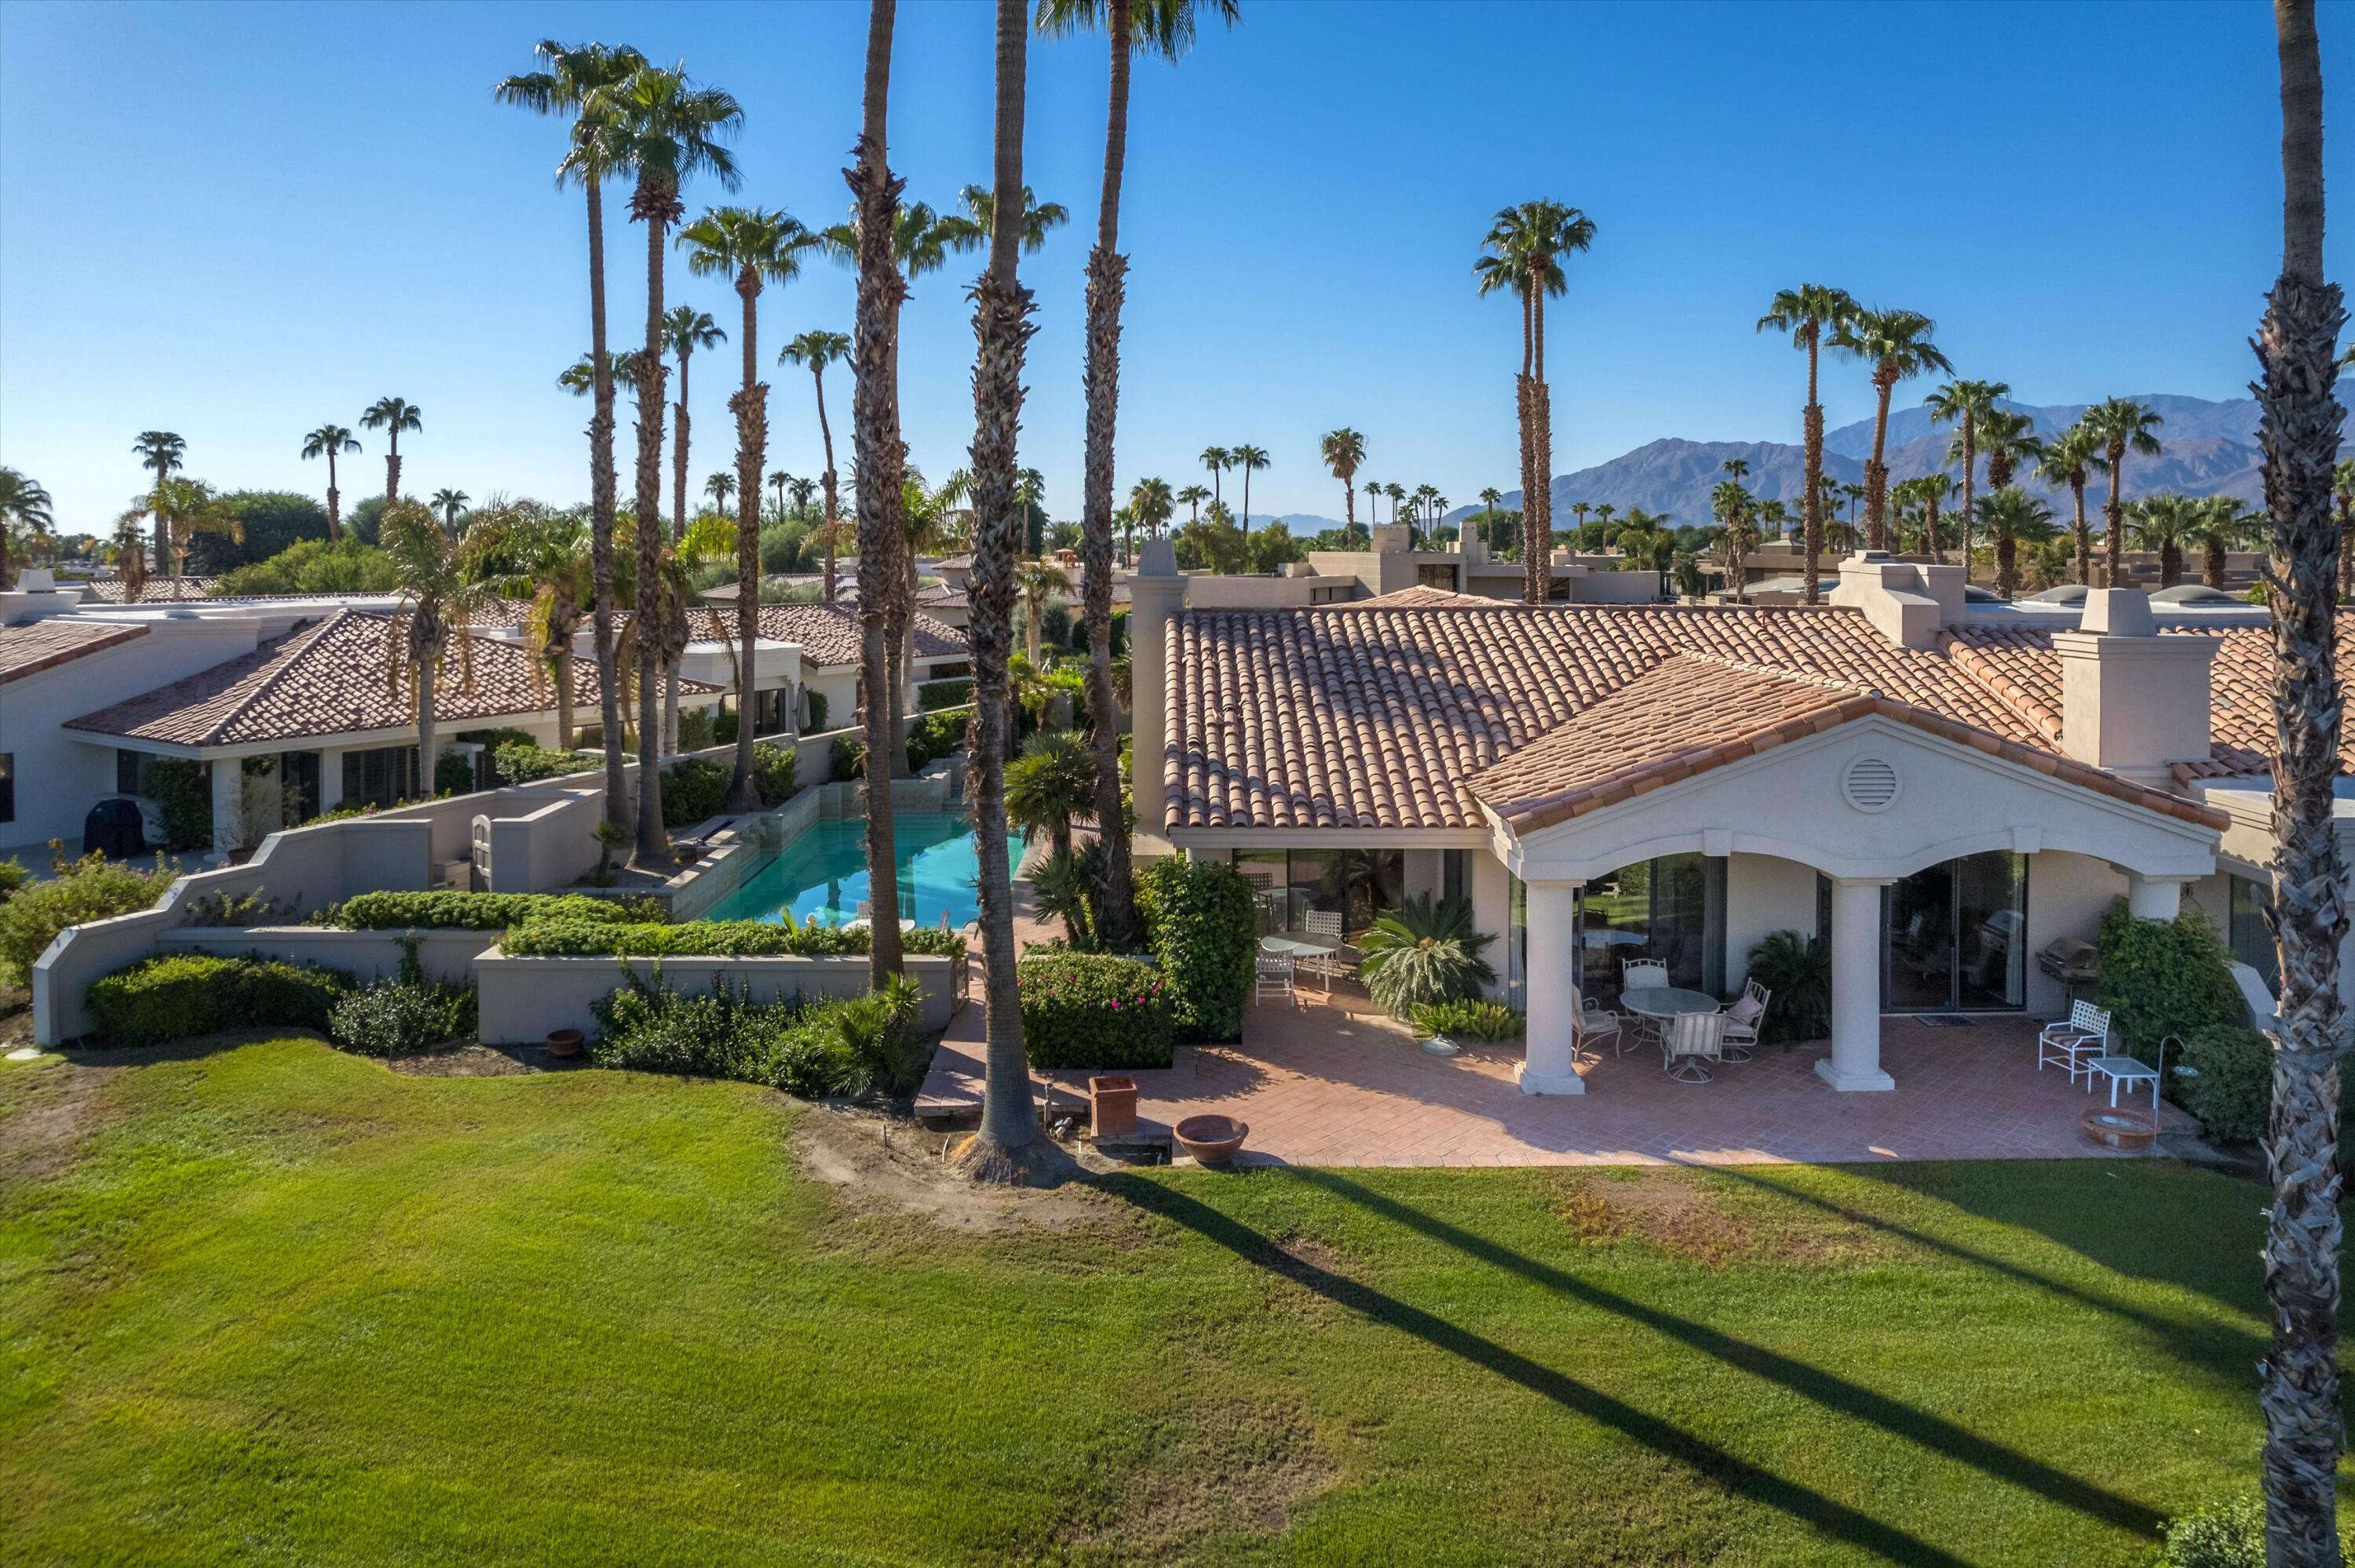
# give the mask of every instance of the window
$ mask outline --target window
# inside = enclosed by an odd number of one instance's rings
[[[117,774],[116,789],[119,794],[136,795],[140,793],[143,753],[124,748],[116,748]]]
[[[1615,999],[1621,991],[1623,965],[1640,959],[1666,965],[1671,985],[1715,992],[1723,989],[1725,860],[1688,853],[1635,863],[1584,885],[1579,902],[1582,992],[1592,998]]]
[[[348,807],[366,805],[387,808],[417,796],[417,747],[411,746],[344,752],[342,805]]]
[[[16,820],[15,802],[15,773],[14,754],[10,752],[0,752],[0,822],[12,822]]]
[[[2279,996],[2278,953],[2264,915],[2270,903],[2270,891],[2266,885],[2235,875],[2230,879],[2229,943],[2233,959],[2253,968],[2262,977],[2269,991]]]
[[[754,733],[757,737],[774,735],[788,729],[787,707],[791,693],[784,687],[763,690],[756,689],[753,694]]]
[[[1253,885],[1263,933],[1305,929],[1306,914],[1312,910],[1340,914],[1346,933],[1354,937],[1403,902],[1404,850],[1249,850],[1234,852],[1233,869]]]
[[[1468,867],[1467,851],[1450,849],[1442,852],[1442,881],[1441,896],[1444,902],[1464,899],[1468,896],[1467,876]]]

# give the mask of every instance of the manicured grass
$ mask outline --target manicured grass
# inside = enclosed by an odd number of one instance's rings
[[[2261,1189],[2160,1163],[2066,1162],[1660,1172],[1286,1171],[1128,1175],[1102,1182],[1102,1216],[1057,1232],[954,1234],[902,1213],[856,1211],[793,1166],[791,1104],[753,1087],[596,1072],[485,1079],[404,1077],[305,1038],[232,1043],[105,1072],[54,1062],[0,1069],[0,1562],[172,1563],[1156,1562],[2130,1563],[2141,1560],[2164,1517],[2253,1482]]]

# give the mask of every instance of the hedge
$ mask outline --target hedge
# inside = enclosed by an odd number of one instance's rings
[[[928,713],[941,709],[963,706],[971,701],[974,683],[970,678],[927,681],[918,687],[918,704],[920,712]]]
[[[713,1076],[759,1083],[806,1097],[909,1093],[921,1082],[925,1056],[914,1027],[921,993],[911,981],[894,980],[883,991],[856,998],[758,1005],[721,984],[704,994],[680,994],[635,979],[592,1006],[600,1026],[591,1059],[602,1067]]]
[[[546,748],[528,742],[499,744],[492,753],[496,782],[500,785],[516,785],[584,772],[598,766],[595,760],[574,752]]]
[[[753,750],[752,779],[756,793],[764,808],[773,808],[784,802],[796,793],[797,749],[757,743]]]
[[[664,772],[661,786],[662,819],[666,829],[696,824],[719,814],[724,806],[731,772],[708,758],[686,758]]]
[[[176,867],[159,857],[154,869],[144,871],[126,863],[110,861],[97,852],[69,862],[60,852],[52,863],[57,874],[48,880],[24,884],[0,905],[0,984],[27,985],[33,966],[59,933],[71,926],[150,908],[167,892],[177,874]]]
[[[557,918],[507,929],[500,951],[510,956],[548,956],[700,957],[771,955],[828,956],[864,954],[869,950],[869,932],[819,925],[752,921],[695,921],[674,925],[579,921]],[[949,956],[964,950],[964,938],[953,932],[921,927],[903,934],[902,948],[910,953]]]
[[[474,1034],[478,1027],[478,997],[474,987],[403,980],[372,986],[343,995],[331,1008],[327,1031],[336,1044],[357,1054],[377,1057],[410,1055]]]
[[[921,769],[936,758],[964,747],[972,715],[961,710],[924,715],[911,725],[908,748],[911,768]]]
[[[2134,918],[2122,901],[2103,916],[2097,938],[2098,1004],[2111,1011],[2114,1029],[2125,1044],[2137,1049],[2153,1048],[2163,1036],[2242,1023],[2246,1003],[2231,974],[2229,951],[2212,926],[2200,914],[2187,910],[2171,922]]]
[[[354,929],[440,929],[502,930],[539,921],[612,925],[629,920],[629,912],[617,903],[579,895],[525,895],[438,891],[434,892],[379,892],[360,895],[321,912],[316,923]]]
[[[1227,865],[1171,855],[1156,859],[1135,881],[1139,912],[1144,917],[1151,947],[1169,984],[1172,1012],[1180,1039],[1222,1043],[1239,1038],[1244,1007],[1252,985],[1257,943],[1257,916],[1250,885]]]
[[[1158,971],[1135,959],[1103,954],[1060,954],[1024,959],[1017,968],[1025,1046],[1030,1066],[1040,1069],[1165,1068],[1172,1064],[1175,1026],[1167,1002],[1168,982]]]
[[[121,1045],[144,1046],[243,1027],[303,1027],[326,1033],[335,1004],[357,987],[353,976],[339,970],[206,954],[184,954],[152,958],[103,977],[91,984],[86,1003],[101,1030]]]

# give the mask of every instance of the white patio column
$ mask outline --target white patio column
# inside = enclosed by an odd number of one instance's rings
[[[1892,879],[1834,878],[1832,885],[1831,909],[1832,989],[1831,1010],[1831,1055],[1816,1064],[1816,1072],[1835,1088],[1844,1091],[1891,1090],[1896,1086],[1880,1062],[1881,1012],[1881,891]]]
[[[2172,921],[2179,915],[2183,883],[2178,880],[2147,878],[2137,874],[2128,873],[2128,909],[2133,917],[2141,919]]]
[[[1527,996],[1525,1059],[1517,1075],[1523,1094],[1582,1095],[1584,1086],[1575,1068],[1573,1032],[1577,961],[1575,903],[1579,882],[1530,882],[1526,885]]]
[[[216,758],[210,763],[211,794],[213,811],[213,849],[221,853],[242,847],[242,761],[235,758]]]

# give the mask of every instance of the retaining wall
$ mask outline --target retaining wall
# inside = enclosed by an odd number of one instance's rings
[[[350,930],[300,927],[185,927],[161,933],[156,947],[163,952],[196,951],[235,957],[251,956],[299,965],[311,964],[348,971],[363,981],[398,977],[404,938],[417,938],[420,965],[430,978],[453,983],[467,983],[473,960],[497,933],[459,929],[391,930]]]
[[[755,1001],[773,1002],[803,998],[848,998],[867,994],[868,979],[867,956],[805,957],[783,955],[655,958],[504,956],[494,946],[473,959],[478,991],[481,1041],[490,1044],[537,1044],[553,1030],[570,1027],[594,1033],[593,1003],[630,983],[631,975],[682,993],[709,992],[717,983],[746,991]],[[964,998],[964,959],[910,953],[903,969],[923,991],[918,1028],[928,1033],[945,1029]]]

